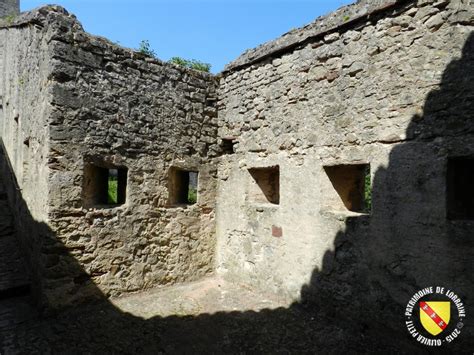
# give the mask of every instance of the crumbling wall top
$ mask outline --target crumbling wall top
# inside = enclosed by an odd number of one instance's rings
[[[263,44],[253,49],[249,49],[239,57],[224,68],[224,72],[236,70],[275,55],[279,53],[288,51],[311,39],[334,31],[343,26],[347,26],[382,11],[410,2],[410,0],[360,0],[356,3],[343,7],[327,15],[319,17],[311,23],[303,27],[291,31],[276,39]]]
[[[49,5],[37,8],[30,11],[19,13],[19,11],[8,14],[11,16],[2,17],[0,12],[0,28],[13,27],[20,27],[32,24],[43,26],[60,18],[67,21],[76,28],[82,29],[82,26],[75,16],[71,14],[63,7],[54,5]]]
[[[180,72],[184,72],[193,77],[202,78],[211,78],[215,76],[211,73],[199,71],[163,61],[157,58],[149,56],[131,48],[123,47],[103,37],[90,34],[85,32],[82,25],[75,15],[68,12],[65,8],[55,5],[48,5],[18,14],[17,16],[9,16],[4,18],[0,18],[0,29],[4,28],[23,27],[32,25],[46,28],[51,33],[51,39],[66,43],[73,43],[80,48],[103,54],[108,51],[112,52],[117,55],[123,55],[135,60],[140,60],[144,63],[152,63],[172,68]]]
[[[1,0],[0,3],[0,18],[7,16],[16,15],[19,13],[20,9],[19,4],[19,0]]]

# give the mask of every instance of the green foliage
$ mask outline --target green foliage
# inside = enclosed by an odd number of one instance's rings
[[[117,193],[118,185],[118,181],[116,177],[109,177],[108,184],[108,204],[117,204],[118,202]]]
[[[197,189],[190,186],[188,192],[188,203],[190,203],[192,204],[197,202]]]
[[[189,63],[190,62],[180,57],[173,57],[168,61],[171,63],[182,66],[188,67]]]
[[[12,15],[8,15],[3,18],[7,23],[8,25],[12,25],[16,17],[14,14],[10,14]]]
[[[370,167],[367,167],[365,172],[364,185],[364,212],[366,213],[370,213],[372,208],[372,191],[371,178]]]
[[[142,40],[140,43],[138,48],[137,51],[145,55],[152,56],[150,57],[156,58],[156,54],[154,50],[152,49],[150,44],[148,40]]]
[[[202,62],[194,59],[189,60],[179,57],[174,57],[169,60],[170,64],[171,63],[195,70],[206,72],[210,72],[211,68],[211,64]],[[137,51],[145,55],[150,56],[154,58],[157,58],[156,52],[152,49],[150,44],[148,40],[142,40],[139,45]]]
[[[202,62],[194,59],[189,60],[179,57],[174,57],[169,60],[170,64],[171,63],[195,70],[206,72],[210,72],[211,68],[211,64]]]

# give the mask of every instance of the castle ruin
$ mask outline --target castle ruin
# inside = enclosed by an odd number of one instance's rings
[[[19,0],[3,0],[0,4],[0,18],[18,15],[20,11]]]
[[[442,285],[458,292],[469,307],[474,292],[473,233],[474,227],[474,34],[474,7],[471,0],[361,0],[241,55],[216,76],[169,64],[86,33],[76,18],[59,6],[48,6],[18,15],[18,0],[0,2],[0,33],[0,131],[3,147],[1,171],[20,249],[25,260],[38,307],[55,310],[103,297],[115,297],[160,286],[195,281],[211,274],[256,289],[279,294],[290,300],[311,300],[395,329],[412,294],[423,287]],[[112,202],[106,194],[112,176],[117,185],[117,197]],[[197,187],[197,201],[189,197],[192,188]],[[466,339],[473,335],[473,327],[464,329]]]

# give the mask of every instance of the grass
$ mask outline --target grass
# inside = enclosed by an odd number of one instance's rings
[[[108,204],[117,204],[118,202],[117,193],[118,185],[118,181],[116,177],[109,177],[108,184]]]
[[[197,189],[190,186],[189,185],[188,194],[188,203],[189,203],[193,204],[197,202]]]
[[[190,60],[179,57],[173,57],[168,61],[171,63],[185,67],[200,71],[206,72],[210,72],[211,68],[211,64],[202,62],[197,60],[193,59]]]

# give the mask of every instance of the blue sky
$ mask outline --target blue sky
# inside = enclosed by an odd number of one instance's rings
[[[148,40],[160,59],[167,60],[175,55],[188,59],[197,59],[212,64],[212,71],[216,73],[222,70],[224,65],[236,58],[246,49],[255,47],[267,41],[278,37],[292,28],[297,28],[312,21],[317,17],[352,2],[348,0],[333,0],[329,1],[319,0],[50,0],[75,14],[88,32],[106,37],[127,47],[137,48],[140,40]],[[39,0],[20,0],[22,12],[42,5],[46,2]]]

